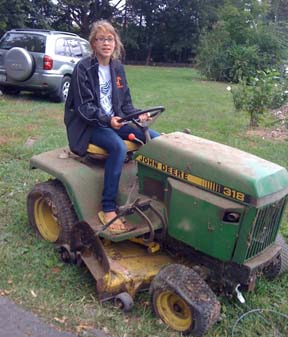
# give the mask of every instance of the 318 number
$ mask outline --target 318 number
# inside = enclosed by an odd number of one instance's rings
[[[223,194],[234,199],[236,199],[240,201],[244,201],[245,197],[244,193],[239,192],[235,190],[231,189],[227,187],[224,187]]]

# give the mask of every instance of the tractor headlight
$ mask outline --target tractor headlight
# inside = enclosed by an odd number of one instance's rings
[[[241,215],[240,213],[234,212],[225,212],[223,219],[224,222],[237,223],[239,222]]]

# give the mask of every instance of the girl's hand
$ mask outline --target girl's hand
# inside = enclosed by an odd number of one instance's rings
[[[122,118],[118,117],[120,116],[114,116],[111,118],[111,122],[110,123],[112,128],[116,129],[120,129],[124,124],[120,122],[117,121]]]
[[[139,117],[138,117],[141,122],[147,121],[151,120],[150,113],[146,113],[139,115]]]

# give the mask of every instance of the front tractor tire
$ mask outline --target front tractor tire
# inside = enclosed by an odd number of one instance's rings
[[[191,334],[192,336],[199,337],[203,336],[218,318],[220,313],[220,304],[213,292],[202,278],[192,269],[180,264],[172,264],[161,269],[152,282],[150,286],[150,291],[152,308],[156,316],[158,317],[172,329],[182,333],[184,335]]]
[[[36,184],[27,196],[27,208],[29,223],[44,240],[60,245],[70,244],[72,227],[78,222],[77,217],[70,200],[63,185],[57,180],[49,180],[47,182]]]

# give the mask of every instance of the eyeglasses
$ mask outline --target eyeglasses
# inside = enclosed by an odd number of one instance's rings
[[[95,38],[95,41],[99,41],[101,43],[105,43],[106,40],[108,43],[113,43],[114,41],[114,37],[110,37],[104,38],[106,37],[101,37],[99,38]]]

